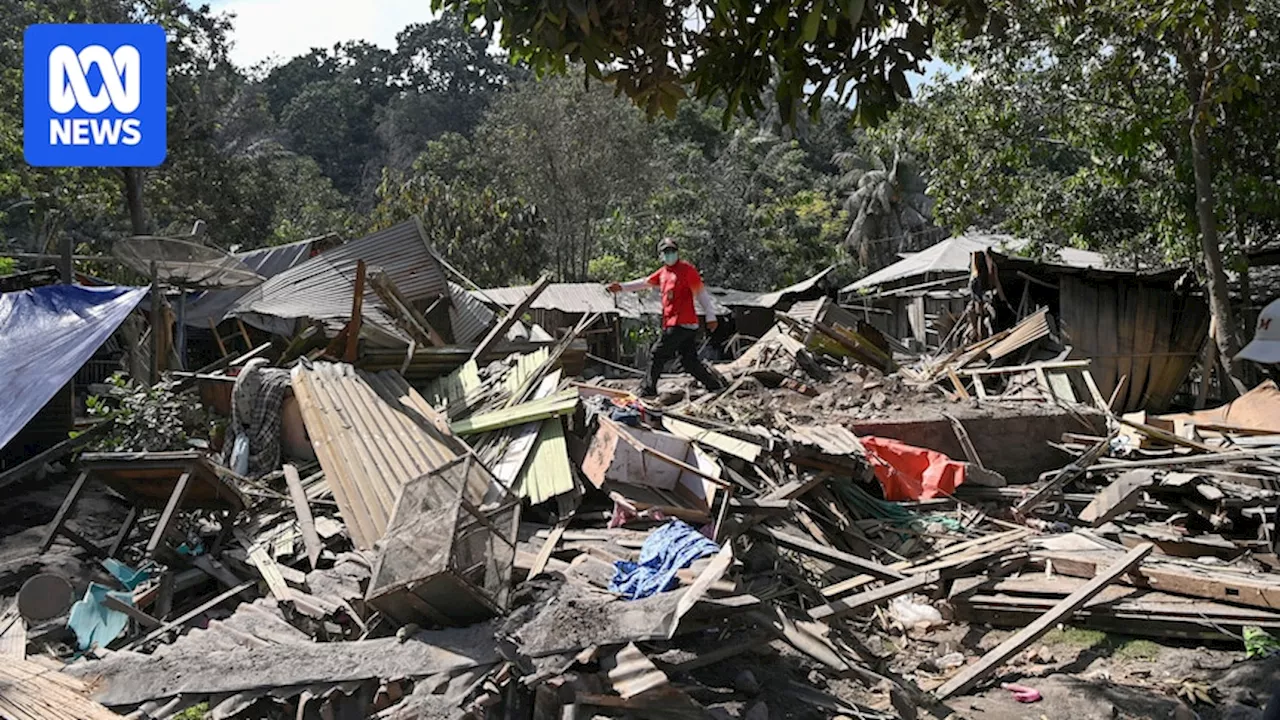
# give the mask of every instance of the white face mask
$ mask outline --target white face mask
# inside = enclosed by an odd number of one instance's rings
[[[678,253],[675,251],[664,251],[662,254],[662,258],[665,265],[670,266],[675,264],[678,260]]]

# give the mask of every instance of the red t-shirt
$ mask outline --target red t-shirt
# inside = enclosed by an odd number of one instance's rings
[[[693,297],[703,289],[703,282],[696,268],[685,260],[679,260],[671,266],[664,265],[648,277],[647,282],[659,288],[662,302],[662,327],[666,328],[681,325],[694,325],[699,324]]]

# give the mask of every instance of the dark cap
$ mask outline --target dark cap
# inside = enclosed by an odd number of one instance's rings
[[[660,253],[668,249],[678,250],[678,246],[675,240],[671,238],[664,238],[658,244],[657,248]]]

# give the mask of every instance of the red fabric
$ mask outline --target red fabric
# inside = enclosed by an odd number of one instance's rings
[[[883,489],[886,499],[895,501],[926,500],[941,494],[951,494],[965,480],[965,464],[953,460],[943,453],[910,445],[896,440],[871,436],[865,436],[860,439],[872,464],[873,470]]]
[[[662,309],[662,327],[667,328],[679,325],[695,325],[699,323],[694,303],[694,297],[703,287],[703,282],[696,268],[683,260],[678,260],[675,264],[668,266],[664,265],[652,274],[646,281],[651,285],[658,286],[661,293]]]

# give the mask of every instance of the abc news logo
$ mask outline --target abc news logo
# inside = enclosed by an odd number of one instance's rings
[[[24,155],[30,164],[40,166],[153,166],[162,163],[166,153],[166,62],[164,29],[157,25],[67,25],[30,25],[24,35]]]
[[[99,114],[111,108],[122,114],[134,113],[141,102],[140,55],[134,46],[122,45],[112,53],[100,45],[87,46],[78,53],[68,46],[60,45],[49,53],[49,106],[55,113],[66,114],[78,108],[86,113]],[[50,145],[113,145],[117,144],[136,145],[142,140],[141,121],[136,118],[101,118],[49,119]],[[91,91],[86,73],[94,67],[100,72],[102,80],[98,93]]]

